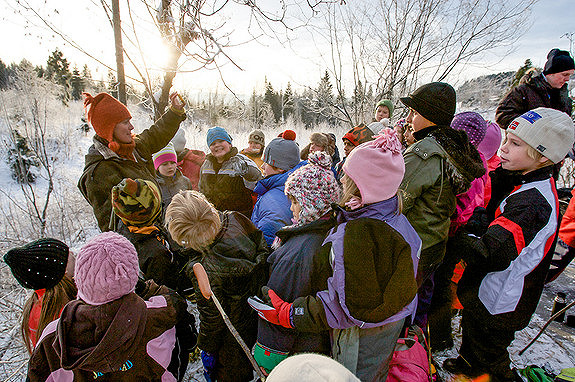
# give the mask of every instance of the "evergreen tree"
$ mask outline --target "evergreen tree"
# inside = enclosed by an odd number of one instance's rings
[[[71,92],[71,96],[73,100],[80,100],[82,97],[82,93],[85,89],[85,86],[84,81],[77,68],[74,68],[72,72],[71,78],[70,80]]]
[[[283,114],[284,120],[294,113],[294,95],[291,87],[291,83],[289,81],[284,92],[282,101],[283,105]]]
[[[281,118],[281,105],[280,98],[279,94],[275,92],[271,83],[267,82],[267,77],[265,83],[266,90],[265,91],[264,99],[270,107],[274,117],[275,122],[278,123]]]
[[[0,60],[0,90],[2,90],[8,88],[10,74],[9,73],[9,68],[5,65],[1,59]]]
[[[29,146],[27,138],[23,136],[16,130],[12,130],[12,146],[8,151],[8,162],[12,173],[12,177],[20,183],[33,183],[37,176],[31,171],[31,167],[38,167],[40,164],[36,156]]]
[[[324,76],[321,78],[316,91],[317,95],[316,104],[316,123],[320,123],[326,121],[331,124],[335,122],[334,121],[332,110],[332,106],[334,102],[333,89],[328,71],[326,69]]]
[[[520,67],[517,71],[514,76],[511,84],[511,88],[513,88],[519,84],[521,79],[529,69],[533,68],[533,65],[531,60],[530,59],[526,59],[523,66]]]
[[[48,59],[46,69],[46,78],[52,80],[57,83],[65,87],[67,87],[69,83],[71,76],[69,69],[69,64],[67,60],[59,49],[55,49],[52,53]]]

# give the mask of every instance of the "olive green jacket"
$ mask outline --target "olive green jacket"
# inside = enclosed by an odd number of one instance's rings
[[[112,230],[116,227],[110,227],[112,210],[111,199],[111,189],[125,178],[150,180],[157,184],[153,162],[151,158],[152,154],[165,147],[177,131],[181,122],[185,119],[185,114],[178,114],[170,109],[153,125],[135,137],[136,146],[134,150],[135,161],[122,158],[107,147],[107,142],[98,136],[94,136],[94,144],[90,147],[85,159],[85,165],[83,173],[78,182],[78,187],[85,198],[92,207],[101,232]]]
[[[447,241],[450,224],[450,219],[456,208],[456,195],[465,192],[469,189],[471,181],[485,173],[481,159],[477,151],[469,142],[465,133],[448,128],[440,127],[429,135],[408,147],[404,153],[405,167],[405,175],[400,187],[403,192],[403,212],[422,240],[422,252],[419,268],[437,265],[442,259],[444,245]],[[428,253],[432,258],[426,258]]]

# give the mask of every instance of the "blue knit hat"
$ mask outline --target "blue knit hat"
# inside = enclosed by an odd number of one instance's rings
[[[221,140],[226,141],[232,144],[232,139],[230,135],[228,134],[226,130],[221,127],[213,127],[208,130],[207,135],[207,143],[209,147],[215,140]]]

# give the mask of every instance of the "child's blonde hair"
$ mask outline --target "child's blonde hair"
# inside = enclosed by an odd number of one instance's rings
[[[166,225],[170,234],[174,240],[185,248],[191,248],[195,250],[200,251],[213,242],[221,228],[222,224],[218,212],[210,202],[208,202],[204,195],[196,191],[185,190],[175,195],[167,208],[165,217]]]
[[[361,194],[359,189],[354,181],[348,176],[344,173],[341,179],[342,187],[342,196],[339,203],[340,207],[346,207],[346,203],[350,201],[354,196],[361,199]],[[398,215],[402,212],[403,205],[402,200],[403,191],[399,188],[396,195],[398,199]]]

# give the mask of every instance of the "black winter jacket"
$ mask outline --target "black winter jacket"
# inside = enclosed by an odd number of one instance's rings
[[[557,89],[550,86],[543,74],[541,74],[530,79],[525,83],[521,84],[510,90],[500,102],[496,111],[496,121],[502,129],[506,129],[512,121],[515,118],[530,110],[540,107],[545,107],[555,109],[566,113],[571,117],[572,109],[572,101],[569,97],[568,86],[566,83],[562,88]]]
[[[293,301],[297,298],[315,294],[327,288],[326,280],[330,276],[332,271],[328,261],[319,263],[316,254],[320,249],[328,231],[336,225],[331,213],[319,219],[303,226],[287,227],[278,231],[277,235],[283,244],[271,254],[268,259],[270,266],[270,278],[267,285],[286,301]],[[330,343],[328,331],[313,333],[305,333],[272,324],[260,318],[258,324],[258,342],[267,347],[279,351],[292,353],[305,352],[330,353]]]
[[[257,314],[247,303],[248,297],[259,294],[260,288],[266,283],[268,271],[266,261],[268,253],[268,248],[261,231],[257,230],[251,221],[240,213],[229,211],[221,212],[222,227],[215,240],[203,253],[191,250],[185,252],[191,259],[186,267],[186,272],[189,278],[193,280],[194,284],[200,318],[200,327],[198,345],[201,349],[213,354],[217,354],[227,347],[224,351],[229,351],[231,345],[239,350],[236,357],[245,358],[240,348],[236,346],[236,340],[232,337],[215,305],[212,300],[207,300],[202,296],[192,269],[194,263],[200,262],[206,270],[213,293],[218,299],[233,324],[246,343],[250,347],[255,343],[257,327]]]

